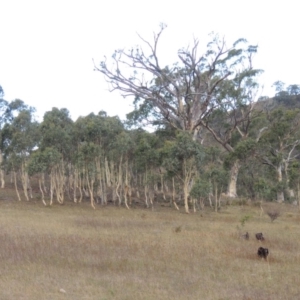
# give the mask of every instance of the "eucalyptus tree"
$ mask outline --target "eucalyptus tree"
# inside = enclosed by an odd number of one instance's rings
[[[204,162],[205,155],[205,151],[203,147],[197,142],[192,139],[191,135],[185,132],[178,132],[177,137],[173,140],[166,141],[161,151],[162,161],[162,166],[167,170],[169,174],[177,179],[182,185],[183,192],[184,198],[184,202],[185,212],[189,214],[189,206],[188,201],[191,189],[194,181],[198,174],[200,167]]]
[[[35,109],[25,104],[22,100],[18,99],[12,100],[14,101],[9,102],[4,99],[3,100],[4,92],[2,88],[1,87],[0,94],[0,141],[1,145],[0,156],[0,164],[4,163],[3,162],[3,142],[2,131],[4,126],[11,123],[16,115],[21,111],[24,110],[30,110],[33,114],[34,110]],[[0,168],[0,172],[1,188],[5,188],[5,184],[4,171],[2,165]]]
[[[54,174],[57,168],[61,161],[62,157],[61,153],[56,149],[52,147],[45,147],[42,149],[40,148],[34,151],[30,156],[27,168],[28,170],[28,174],[31,176],[35,175],[38,179],[39,187],[42,197],[42,201],[45,206],[47,205],[45,194],[50,192],[49,206],[53,204],[55,190],[56,192],[56,196],[57,200],[61,205],[63,202],[63,195],[57,191],[59,190],[55,181],[56,179]],[[50,186],[48,189],[45,179],[45,174],[50,174]]]
[[[200,176],[195,179],[195,180],[190,192],[190,196],[192,197],[193,201],[193,207],[194,213],[196,210],[196,204],[198,204],[197,200],[199,200],[200,209],[203,209],[205,205],[205,200],[209,199],[212,188],[211,183],[208,176]]]
[[[76,160],[77,162],[77,166],[79,166],[81,170],[84,181],[87,186],[89,192],[91,204],[91,205],[95,210],[95,205],[94,192],[95,182],[98,178],[97,173],[100,170],[97,170],[97,166],[96,162],[99,157],[99,153],[100,151],[99,146],[91,142],[89,143],[82,143],[79,148],[77,154]]]
[[[292,84],[285,88],[285,83],[281,81],[277,80],[279,81],[274,82],[272,86],[274,87],[276,91],[276,95],[274,96],[281,97],[279,96],[289,95],[293,95],[295,96],[300,94],[300,85],[296,84]]]
[[[14,175],[16,190],[20,201],[20,197],[17,188],[17,173],[19,173],[23,188],[24,194],[26,199],[29,200],[28,192],[31,188],[27,169],[29,158],[34,149],[37,147],[40,141],[39,128],[39,124],[33,120],[33,110],[29,108],[25,110],[20,111],[18,115],[15,117],[11,123],[7,123],[2,130],[2,136],[4,148],[4,152],[5,158],[7,164],[11,169]]]
[[[143,185],[146,206],[149,207],[149,203],[153,208],[154,194],[158,192],[158,182],[160,182],[162,193],[164,188],[163,175],[160,169],[159,148],[161,141],[158,136],[154,133],[150,133],[143,130],[135,130],[131,133],[134,133],[135,146],[133,162],[137,173],[142,179],[141,181]],[[139,189],[137,177],[136,179],[136,188]]]
[[[113,197],[117,196],[116,195],[116,188],[118,180],[117,172],[117,168],[119,161],[119,157],[114,157],[115,146],[120,135],[125,131],[123,124],[117,116],[109,116],[103,111],[98,112],[98,122],[100,133],[101,138],[100,145],[102,153],[101,158],[101,174],[102,180],[100,181],[100,185],[102,196],[103,202],[107,204],[107,198],[108,190],[112,188]]]
[[[81,202],[83,193],[90,197],[92,206],[94,206],[94,192],[97,182],[101,180],[99,166],[100,168],[100,146],[99,148],[101,137],[97,117],[94,113],[92,113],[85,117],[79,117],[74,124],[73,136],[76,147],[76,154],[73,158],[74,174],[73,182],[72,182],[74,194],[74,202],[77,202],[77,189],[80,194],[79,202]],[[99,151],[95,151],[97,147]]]
[[[85,117],[81,117],[75,122],[74,131],[74,136],[76,139],[76,144],[79,151],[83,145],[92,143],[98,147],[98,154],[93,156],[94,162],[96,169],[94,181],[97,197],[101,199],[102,204],[107,203],[107,188],[112,187],[115,193],[116,179],[116,162],[113,156],[113,148],[118,135],[123,131],[123,125],[118,117],[109,117],[103,110],[96,115],[92,113]],[[77,167],[75,171],[75,182],[79,182],[80,189],[83,187],[85,179],[79,174],[82,174],[82,165],[79,169],[76,160],[75,162],[74,162]]]
[[[272,86],[273,87],[274,87],[276,92],[276,96],[280,95],[278,94],[284,91],[285,87],[285,83],[279,80],[278,80],[274,82]]]
[[[258,156],[263,164],[264,164],[273,170],[277,184],[277,201],[280,202],[285,201],[284,192],[289,187],[289,169],[292,162],[299,158],[300,132],[300,109],[288,110],[279,108],[270,112],[267,117],[267,129],[262,136],[259,143],[260,149]]]
[[[211,183],[215,201],[215,211],[217,212],[221,205],[220,202],[221,194],[226,190],[228,179],[228,174],[225,169],[219,166],[216,167],[208,171],[208,176],[210,183]]]
[[[296,191],[295,198],[296,199],[298,204],[298,208],[300,209],[300,164],[298,159],[297,161],[293,161],[290,166],[289,173],[289,188],[290,188]]]
[[[116,186],[115,188],[116,194],[119,200],[119,206],[124,198],[124,205],[129,209],[128,200],[131,205],[132,187],[132,172],[130,169],[130,163],[133,159],[134,152],[135,146],[134,140],[132,132],[124,130],[117,135],[115,140],[112,146],[113,150],[111,154],[115,157],[116,161],[118,164],[118,169],[116,177]]]
[[[61,205],[64,201],[64,197],[67,179],[67,174],[68,166],[71,162],[71,158],[74,151],[73,146],[73,122],[67,109],[52,108],[52,110],[45,113],[43,120],[40,125],[41,141],[39,147],[40,151],[49,151],[55,154],[51,162],[50,177],[50,188],[51,196],[54,192],[57,200]]]
[[[195,139],[199,136],[199,132],[202,127],[206,127],[212,136],[228,151],[233,151],[228,135],[232,135],[237,130],[242,138],[248,134],[240,128],[246,129],[251,119],[254,97],[252,89],[257,90],[257,84],[254,79],[261,71],[253,68],[252,59],[257,50],[257,46],[249,45],[245,39],[240,39],[228,47],[225,40],[214,34],[204,54],[199,56],[199,42],[196,38],[192,46],[178,50],[178,61],[170,66],[163,66],[158,54],[159,40],[162,33],[166,26],[162,25],[158,34],[154,34],[154,39],[152,43],[140,37],[147,49],[138,46],[129,50],[116,50],[112,57],[112,63],[106,59],[101,62],[99,67],[95,66],[96,70],[104,74],[111,87],[111,91],[119,90],[123,96],[134,96],[136,110],[130,116],[131,120],[142,121],[147,120],[153,124],[171,124],[174,128],[192,133]],[[225,139],[221,138],[212,124],[211,115],[217,110],[221,110],[226,118],[227,130]],[[236,180],[239,166],[237,161],[232,167],[231,182],[228,189],[228,196],[236,197]]]
[[[293,95],[295,96],[300,95],[300,85],[296,84],[291,84],[293,85],[289,85],[287,88],[287,93],[288,91],[289,95]]]
[[[227,79],[223,82],[218,95],[219,99],[217,100],[219,104],[218,108],[204,118],[202,124],[209,132],[218,144],[223,148],[230,158],[231,164],[226,166],[230,167],[230,178],[226,192],[228,197],[237,197],[237,182],[239,170],[241,166],[240,155],[245,155],[244,151],[246,147],[241,147],[240,143],[254,146],[252,142],[259,139],[261,133],[266,128],[256,126],[254,131],[253,122],[261,116],[262,112],[257,101],[257,96],[259,89],[259,85],[257,81],[258,76],[263,71],[252,68],[252,64],[250,59],[249,66],[236,74],[235,78],[229,80]],[[250,58],[256,52],[256,47],[250,47],[248,50]]]

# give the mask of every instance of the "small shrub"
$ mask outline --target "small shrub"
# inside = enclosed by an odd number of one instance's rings
[[[245,216],[241,218],[240,222],[242,227],[244,227],[246,222],[247,221],[252,217],[249,215],[245,215]]]
[[[269,216],[271,220],[271,222],[272,222],[277,219],[280,215],[280,212],[276,210],[272,210],[274,211],[268,211],[267,214]]]
[[[178,233],[182,231],[182,226],[178,226],[175,228],[175,232]]]

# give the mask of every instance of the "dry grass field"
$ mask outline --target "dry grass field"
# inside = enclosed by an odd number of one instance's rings
[[[6,190],[0,190],[0,299],[25,299],[32,300],[65,299],[79,300],[90,299],[144,299],[208,299],[249,300],[300,299],[300,215],[295,207],[285,204],[277,207],[282,213],[273,223],[267,214],[260,216],[260,208],[252,206],[231,206],[223,209],[218,213],[213,212],[208,208],[203,211],[188,215],[166,207],[156,206],[153,211],[140,208],[128,209],[110,206],[104,207],[98,206],[95,211],[87,204],[66,204],[62,206],[44,207],[40,201],[17,202],[13,193]],[[268,262],[257,257],[257,250],[259,246],[267,247],[270,252]],[[253,235],[258,232],[263,232],[266,240],[262,242],[257,241]],[[248,231],[250,235],[249,241],[239,238],[239,234]]]

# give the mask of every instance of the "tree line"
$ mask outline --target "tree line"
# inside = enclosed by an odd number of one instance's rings
[[[1,162],[0,178],[2,189],[5,185],[5,173],[11,174],[19,201],[24,197],[28,201],[32,196],[32,180],[37,181],[42,202],[49,206],[55,201],[61,204],[67,199],[79,203],[87,197],[94,208],[97,202],[104,205],[109,202],[129,208],[137,202],[151,208],[157,201],[169,203],[179,210],[179,205],[183,205],[186,212],[195,211],[209,205],[216,210],[221,206],[221,197],[229,199],[239,197],[280,202],[299,198],[299,146],[300,86],[295,84],[287,87],[280,81],[275,82],[276,94],[271,98],[259,96],[258,78],[262,71],[253,67],[253,59],[258,47],[249,44],[245,39],[240,39],[228,48],[225,41],[215,34],[203,55],[198,55],[199,41],[194,39],[194,46],[178,50],[178,61],[171,66],[161,67],[158,54],[159,39],[164,29],[164,24],[151,43],[141,38],[147,50],[140,46],[127,50],[116,50],[110,62],[106,59],[94,68],[103,74],[113,90],[119,90],[126,96],[134,96],[135,108],[123,122],[117,117],[108,116],[104,111],[72,120],[67,109],[54,108],[46,113],[41,123],[34,120],[34,109],[20,100],[9,102],[3,99],[4,93],[1,87],[1,114],[0,118]],[[141,128],[145,124],[154,125],[152,133]]]

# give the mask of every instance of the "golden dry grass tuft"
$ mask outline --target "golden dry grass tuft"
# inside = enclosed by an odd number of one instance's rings
[[[159,207],[154,211],[143,209],[135,209],[127,210],[123,208],[98,206],[94,212],[87,204],[76,205],[67,203],[63,206],[44,207],[40,202],[19,202],[0,196],[0,210],[0,299],[26,299],[30,300],[65,299],[163,299],[258,299],[300,299],[300,288],[299,284],[300,272],[300,231],[299,216],[294,207],[286,205],[280,218],[272,223],[267,215],[260,215],[260,207],[239,207],[233,206],[219,213],[212,212],[208,209],[197,213],[188,215],[168,208]],[[261,260],[256,255],[259,246],[267,247],[270,252],[268,261]],[[240,231],[249,231],[250,240],[239,239]],[[260,242],[255,239],[256,232],[263,232],[266,241]],[[246,219],[242,227],[240,221]]]

